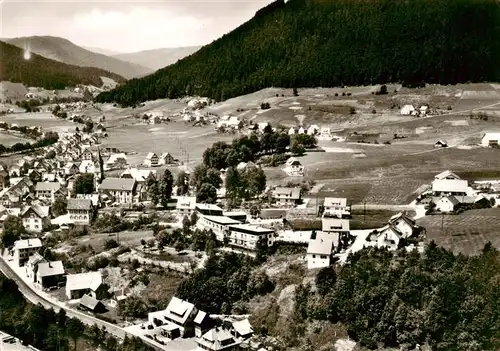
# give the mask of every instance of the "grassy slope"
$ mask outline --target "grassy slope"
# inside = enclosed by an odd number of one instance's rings
[[[2,69],[0,72],[0,81],[4,81],[21,82],[26,85],[43,87],[49,89],[63,89],[68,86],[74,86],[78,84],[91,84],[97,86],[102,86],[101,76],[108,77],[118,82],[125,82],[124,78],[116,74],[101,69],[90,67],[82,67],[70,65],[60,62],[45,58],[35,54],[31,54],[30,60],[23,60],[24,51],[17,47],[0,41],[0,61],[2,64]]]

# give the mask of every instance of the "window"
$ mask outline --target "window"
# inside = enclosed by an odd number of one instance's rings
[[[325,259],[328,257],[325,255],[321,255],[321,259]]]
[[[316,255],[314,254],[311,256],[314,258],[316,258]]]

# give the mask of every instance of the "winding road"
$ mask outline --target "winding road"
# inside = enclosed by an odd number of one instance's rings
[[[122,328],[116,325],[78,311],[63,305],[55,303],[40,295],[40,293],[24,282],[24,281],[6,262],[3,257],[0,257],[0,271],[7,277],[15,281],[20,291],[26,299],[35,304],[39,303],[46,308],[53,308],[57,313],[61,308],[65,310],[68,317],[76,318],[85,324],[90,325],[96,325],[101,328],[105,328],[107,332],[121,339],[128,335],[129,337],[134,336],[128,333]],[[147,344],[157,350],[165,350],[149,340],[143,337],[140,338]]]

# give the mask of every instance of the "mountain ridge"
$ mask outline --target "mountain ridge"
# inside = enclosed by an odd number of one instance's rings
[[[8,39],[6,42],[22,49],[29,47],[30,51],[46,58],[72,65],[83,67],[93,67],[105,70],[111,72],[129,79],[147,74],[152,72],[149,68],[123,61],[113,57],[93,52],[77,45],[65,38],[50,36],[31,36],[29,37],[20,37]]]
[[[69,86],[75,86],[78,84],[94,85],[100,88],[103,84],[101,77],[108,77],[119,83],[125,82],[125,78],[116,74],[94,67],[83,67],[67,64],[62,62],[49,59],[37,54],[32,53],[28,60],[24,59],[24,50],[16,46],[0,41],[0,61],[2,65],[0,72],[0,81],[10,81],[16,83],[22,83],[28,86],[42,87],[48,89],[63,89]]]
[[[500,8],[495,0],[409,0],[402,2],[387,0],[291,0],[279,0],[259,10],[252,19],[186,58],[143,78],[131,81],[112,91],[100,94],[96,101],[114,101],[124,105],[133,105],[142,101],[168,97],[175,98],[185,95],[199,95],[221,100],[250,93],[271,86],[287,88],[300,87],[329,87],[349,85],[366,85],[400,81],[407,86],[417,85],[423,82],[449,84],[500,79],[500,67],[497,63],[500,59]]]
[[[137,64],[149,68],[154,71],[175,63],[179,60],[194,53],[199,50],[202,46],[185,46],[187,47],[167,48],[163,48],[139,51],[139,52],[115,54],[112,57],[125,61]]]

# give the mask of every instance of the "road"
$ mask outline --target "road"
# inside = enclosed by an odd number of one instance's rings
[[[54,303],[39,294],[40,293],[24,282],[12,268],[6,262],[3,257],[0,257],[0,271],[7,277],[15,281],[18,286],[19,290],[24,296],[26,299],[35,304],[39,303],[46,308],[52,308],[57,312],[62,308],[65,310],[68,317],[76,318],[88,325],[96,325],[101,328],[105,328],[107,332],[117,337],[122,339],[126,336],[132,337],[132,335],[126,332],[123,328],[70,308],[65,306]],[[150,346],[158,350],[163,350],[156,345],[152,343],[147,339],[141,337],[142,341]]]

